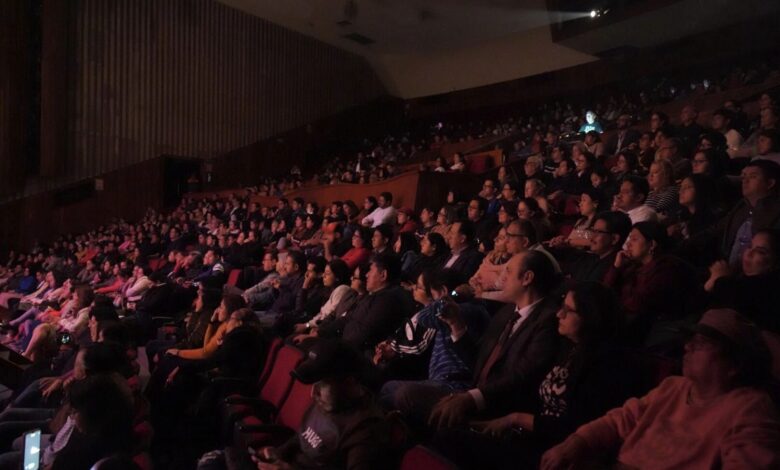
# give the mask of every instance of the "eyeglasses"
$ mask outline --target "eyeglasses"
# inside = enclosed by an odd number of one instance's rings
[[[585,231],[592,233],[606,235],[610,235],[613,233],[605,230],[599,230],[592,228],[590,228]]]
[[[506,232],[506,236],[509,237],[526,237],[527,239],[527,235],[520,233],[514,233]]]
[[[693,159],[692,163],[695,164],[706,164],[708,161],[705,159]]]

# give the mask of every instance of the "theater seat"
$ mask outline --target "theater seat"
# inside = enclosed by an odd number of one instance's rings
[[[567,217],[580,217],[579,202],[580,197],[571,195],[566,198],[564,202],[563,215]]]
[[[236,435],[233,440],[244,446],[258,447],[269,445],[278,445],[299,429],[306,413],[312,404],[311,392],[313,386],[304,384],[295,380],[289,394],[280,408],[276,419],[272,422],[268,422],[257,416],[246,416],[236,424]]]
[[[226,282],[226,285],[232,286],[236,286],[237,284],[242,271],[241,269],[232,269],[229,274],[228,278]]]
[[[164,263],[164,259],[160,258],[152,258],[148,260],[148,262],[149,268],[153,271],[157,271]]]
[[[403,458],[399,470],[456,470],[457,466],[444,457],[432,450],[424,446],[418,445],[406,452]]]
[[[150,448],[154,433],[153,427],[149,421],[144,420],[136,424],[133,428],[133,435],[139,449],[146,450]]]
[[[223,407],[223,434],[228,441],[232,436],[234,424],[240,421],[242,417],[252,414],[261,418],[266,422],[271,422],[277,417],[282,405],[293,387],[293,380],[291,373],[294,369],[304,358],[304,353],[298,348],[288,345],[283,345],[278,351],[270,371],[261,386],[257,396],[252,397],[233,395],[226,398]]]
[[[153,470],[154,467],[152,461],[151,457],[147,452],[143,452],[135,455],[133,458],[133,462],[137,465],[140,470]]]

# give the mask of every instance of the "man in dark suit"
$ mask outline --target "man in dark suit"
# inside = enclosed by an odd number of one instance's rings
[[[319,337],[340,337],[347,343],[361,350],[373,352],[376,345],[397,330],[414,312],[414,302],[411,295],[399,285],[401,273],[400,261],[393,254],[378,254],[372,260],[366,278],[366,287],[368,294],[359,300],[354,309],[341,317],[321,324],[318,331]]]
[[[285,270],[284,276],[272,282],[272,285],[276,293],[276,297],[270,308],[266,311],[258,313],[261,325],[271,327],[283,313],[302,310],[304,301],[303,292],[304,275],[307,265],[307,261],[305,255],[299,251],[289,251],[284,262]]]
[[[613,265],[617,254],[621,249],[632,227],[631,220],[625,213],[617,211],[606,211],[596,215],[590,230],[590,251],[577,257],[571,264],[569,273],[573,279],[580,282],[585,281],[603,282],[606,274]]]
[[[443,268],[452,270],[460,274],[462,282],[466,282],[475,274],[481,263],[484,255],[477,250],[476,243],[476,228],[473,222],[467,220],[453,223],[447,239],[452,254],[445,263]]]
[[[606,144],[604,149],[605,155],[615,155],[621,150],[628,147],[632,144],[638,143],[641,134],[637,131],[631,128],[631,115],[623,113],[619,116],[616,122],[617,130],[609,139]]]
[[[437,427],[453,426],[478,413],[490,415],[500,415],[521,407],[535,404],[538,386],[554,360],[558,347],[557,321],[556,314],[558,303],[551,294],[560,279],[552,263],[545,254],[532,250],[515,256],[509,262],[504,290],[507,298],[513,298],[515,302],[504,307],[494,317],[482,337],[477,338],[469,332],[464,323],[456,314],[442,318],[451,327],[453,344],[463,359],[474,364],[474,387],[468,391],[443,397],[433,407],[428,422]]]
[[[467,209],[467,214],[468,220],[474,224],[477,244],[488,239],[492,241],[499,227],[495,216],[487,215],[488,201],[480,196],[476,196],[470,200]]]

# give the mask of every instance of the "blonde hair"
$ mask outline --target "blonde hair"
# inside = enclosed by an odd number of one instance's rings
[[[666,184],[663,184],[661,187],[663,188],[674,185],[674,169],[672,164],[667,160],[661,160],[663,159],[654,161],[651,165],[658,165],[661,174]]]

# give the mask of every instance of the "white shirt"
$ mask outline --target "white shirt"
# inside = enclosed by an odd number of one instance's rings
[[[632,225],[637,223],[646,221],[650,221],[654,222],[658,220],[658,216],[656,211],[651,207],[642,205],[637,207],[626,212],[630,219],[632,223]]]
[[[515,308],[515,313],[520,317],[514,324],[510,334],[510,338],[515,334],[522,324],[530,315],[533,310],[543,299],[540,299],[535,302],[522,308]],[[485,400],[483,395],[479,388],[474,388],[468,391],[468,392],[474,400],[479,410],[484,410],[486,406]]]
[[[147,276],[143,276],[138,279],[127,289],[126,293],[126,297],[128,301],[134,302],[140,300],[148,289],[154,285],[154,282],[150,280]]]
[[[445,264],[444,268],[451,268],[452,266],[458,259],[463,250],[461,248],[461,250],[457,252],[453,252],[451,256]]]
[[[768,160],[773,161],[776,163],[780,164],[780,153],[772,153],[764,155],[759,155],[755,157],[752,158],[752,161],[759,160]]]
[[[394,224],[396,217],[396,211],[394,207],[390,206],[384,208],[378,207],[368,215],[362,219],[362,224],[364,225],[370,223],[372,228],[375,228],[384,224]]]
[[[314,316],[310,322],[312,325],[316,325],[333,314],[336,308],[339,304],[352,290],[350,286],[346,285],[341,285],[335,288],[323,306],[318,314]]]

